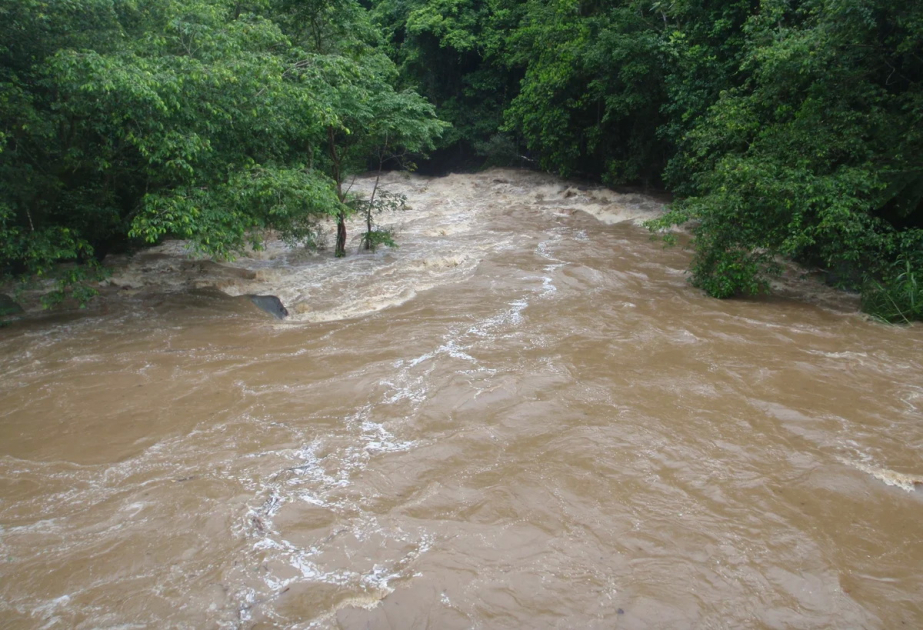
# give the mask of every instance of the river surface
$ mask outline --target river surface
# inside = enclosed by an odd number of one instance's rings
[[[782,297],[732,301],[709,300],[685,281],[688,251],[661,248],[637,222],[660,211],[656,200],[583,187],[528,172],[494,171],[439,179],[387,175],[385,187],[408,195],[409,211],[380,219],[397,227],[400,249],[358,254],[356,239],[344,260],[271,247],[227,266],[184,259],[175,243],[120,263],[107,293],[86,313],[33,317],[0,330],[0,624],[12,628],[923,628],[923,329],[881,326],[855,313],[855,300],[794,276],[780,286]],[[285,322],[271,319],[239,294],[278,294],[293,313]]]

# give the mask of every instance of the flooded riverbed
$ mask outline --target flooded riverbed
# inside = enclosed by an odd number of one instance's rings
[[[923,327],[893,328],[864,320],[849,297],[797,279],[783,287],[791,296],[742,301],[709,300],[684,281],[688,252],[664,249],[635,223],[660,210],[655,199],[586,189],[529,172],[495,171],[437,179],[389,175],[385,186],[408,195],[410,211],[382,219],[398,227],[399,250],[351,255],[341,260],[275,248],[227,267],[183,260],[171,245],[124,263],[112,279],[121,289],[82,315],[29,319],[0,331],[0,623],[5,628],[917,628],[923,626],[923,396]],[[293,316],[278,323],[235,295],[278,294]]]

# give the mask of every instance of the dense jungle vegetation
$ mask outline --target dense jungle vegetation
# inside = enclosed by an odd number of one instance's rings
[[[362,0],[0,0],[0,267],[9,275],[65,273],[61,288],[72,292],[105,252],[170,236],[186,237],[212,256],[229,256],[272,227],[293,243],[311,243],[317,223],[328,216],[340,224],[335,254],[344,254],[345,218],[362,206],[341,187],[349,172],[412,159],[431,172],[516,164],[618,185],[666,187],[678,200],[652,230],[688,223],[694,235],[693,283],[716,298],[763,291],[785,257],[826,270],[840,286],[862,291],[864,308],[891,322],[923,318],[923,3],[879,0]]]

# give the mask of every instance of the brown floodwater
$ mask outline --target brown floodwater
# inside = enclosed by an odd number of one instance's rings
[[[17,628],[923,628],[923,402],[923,329],[881,326],[856,313],[854,299],[793,276],[780,287],[782,297],[728,301],[709,300],[685,282],[689,252],[665,249],[635,222],[659,211],[656,200],[573,185],[536,174],[493,171],[438,179],[386,177],[385,186],[408,195],[410,211],[381,219],[398,227],[399,250],[352,254],[344,260],[274,247],[225,267],[184,258],[176,243],[117,264],[111,287],[86,313],[30,317],[0,331],[0,627]],[[273,321],[239,294],[279,294],[293,317]]]

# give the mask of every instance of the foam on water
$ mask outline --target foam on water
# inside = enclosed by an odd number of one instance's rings
[[[908,492],[913,492],[923,485],[923,475],[915,475],[902,473],[885,468],[872,465],[868,463],[842,458],[838,458],[841,463],[861,471],[875,478],[887,485],[900,488]]]

